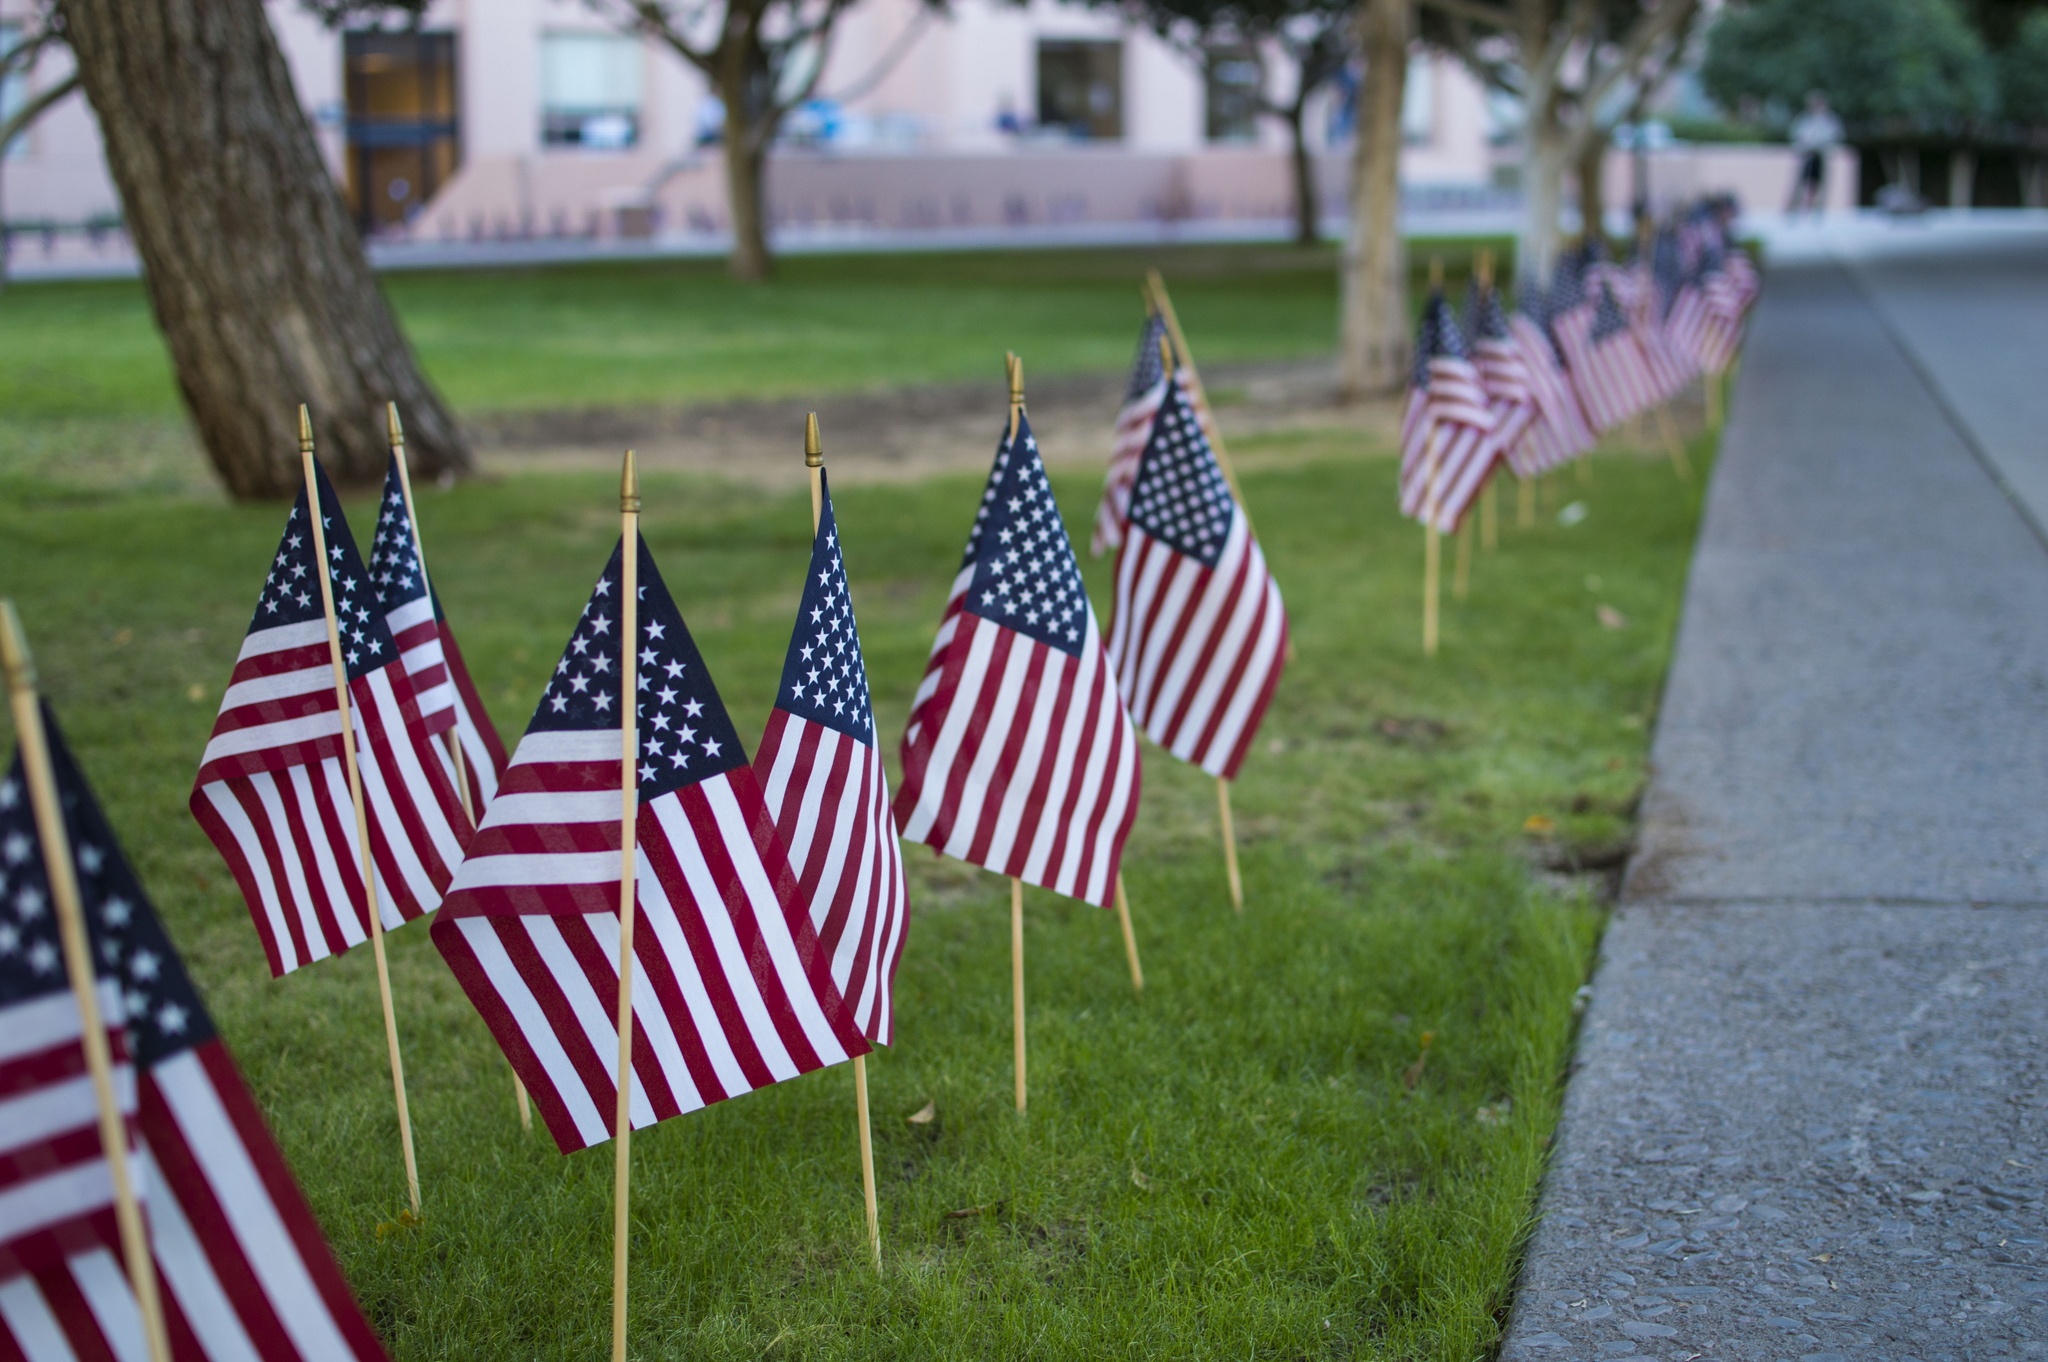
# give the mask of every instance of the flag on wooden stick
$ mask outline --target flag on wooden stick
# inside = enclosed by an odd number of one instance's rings
[[[1466,299],[1466,332],[1470,338],[1473,360],[1494,416],[1494,427],[1487,439],[1495,458],[1505,460],[1519,476],[1530,476],[1526,466],[1534,462],[1523,453],[1531,427],[1537,423],[1538,410],[1530,364],[1520,339],[1510,330],[1498,293],[1491,283],[1475,280]]]
[[[755,763],[769,809],[797,876],[797,890],[838,990],[863,1036],[877,1045],[893,1041],[892,981],[903,945],[908,903],[899,840],[876,736],[866,676],[830,494],[821,472],[821,500],[811,560],[777,697]]]
[[[341,952],[367,939],[367,900],[357,850],[355,818],[344,765],[340,710],[319,573],[328,572],[344,658],[382,924],[392,929],[437,907],[473,831],[422,715],[412,681],[329,481],[315,465],[328,562],[318,562],[305,492],[293,507],[214,725],[189,802],[193,813],[227,862],[245,898],[274,976]]]
[[[1197,416],[1178,382],[1169,380],[1133,483],[1125,537],[1117,562],[1108,652],[1132,720],[1166,751],[1221,778],[1235,779],[1283,670],[1288,624],[1285,609],[1260,549],[1217,464]]]
[[[238,1359],[378,1362],[387,1355],[353,1300],[325,1239],[158,919],[45,706],[43,721],[100,986],[102,1022],[123,1045],[135,1156],[171,1356],[179,1362]],[[79,1013],[64,984],[46,874],[18,760],[0,783],[0,944],[0,1004],[16,1115],[0,1132],[14,1169],[73,1167],[78,1191],[105,1183],[74,1155],[85,1142],[65,1093],[82,1069]],[[40,1254],[0,1266],[0,1355],[40,1362],[146,1357],[142,1317],[114,1236],[102,1216],[43,1237]],[[24,1064],[37,1069],[45,1089],[25,1104]],[[55,1210],[46,1177],[36,1196],[44,1213]],[[23,1207],[18,1182],[5,1201],[10,1218]]]
[[[1027,418],[1015,409],[1014,429],[1000,446],[913,708],[902,748],[904,783],[894,805],[904,836],[971,863],[1109,908],[1123,847],[1135,817],[1141,775],[1136,740]]]
[[[1404,417],[1398,503],[1402,514],[1446,533],[1454,533],[1502,453],[1491,441],[1497,418],[1444,295],[1439,288],[1427,301],[1418,329],[1413,384]]]
[[[1561,299],[1552,325],[1576,393],[1591,424],[1596,430],[1607,431],[1660,401],[1658,386],[1648,367],[1640,343],[1603,270],[1589,269],[1583,274],[1561,269],[1567,287],[1578,290]]]
[[[369,567],[379,602],[412,681],[426,731],[437,736],[451,734],[463,753],[462,775],[468,787],[469,806],[481,818],[502,779],[507,761],[504,745],[488,715],[426,571],[400,453],[394,451],[387,472]],[[457,772],[444,752],[442,759],[452,781]]]
[[[1544,474],[1593,448],[1598,438],[1583,411],[1548,325],[1548,308],[1539,288],[1533,285],[1524,288],[1516,311],[1508,319],[1509,332],[1519,344],[1537,416],[1517,448],[1510,452],[1511,467],[1526,480]]]
[[[1097,510],[1091,541],[1091,555],[1098,557],[1122,545],[1132,483],[1165,390],[1165,364],[1161,343],[1168,333],[1163,317],[1155,310],[1148,313],[1122,408],[1118,414],[1110,464],[1106,475],[1103,498]]]
[[[752,769],[705,665],[642,541],[637,548],[638,741],[631,1123],[635,1129],[849,1058],[870,1048],[841,1001]],[[621,849],[621,549],[614,549],[432,929],[433,939],[524,1083],[564,1153],[609,1139],[617,1094]]]

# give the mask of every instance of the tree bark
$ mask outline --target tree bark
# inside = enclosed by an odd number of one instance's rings
[[[1285,110],[1283,115],[1288,125],[1291,142],[1291,165],[1294,182],[1295,236],[1297,244],[1310,247],[1319,241],[1319,205],[1312,158],[1308,149],[1304,124],[1306,100],[1305,94]]]
[[[764,58],[756,51],[757,41],[750,32],[734,32],[740,25],[736,17],[729,24],[725,50],[719,52],[719,91],[726,110],[724,156],[733,247],[727,266],[732,277],[757,283],[770,277],[773,266],[766,235],[765,166],[768,144],[773,137],[772,117]]]
[[[1604,167],[1610,140],[1607,130],[1600,127],[1583,136],[1577,155],[1576,176],[1578,184],[1583,238],[1589,243],[1598,242],[1604,248],[1606,241],[1606,204],[1604,178]]]
[[[296,442],[296,405],[310,406],[322,458],[334,478],[360,484],[382,480],[389,456],[380,412],[386,400],[397,402],[405,422],[412,469],[426,477],[471,472],[471,455],[450,413],[425,378],[379,291],[291,82],[261,0],[61,0],[81,81],[101,127],[107,160],[179,385],[209,455],[227,489],[238,498],[293,496],[302,482]]]
[[[1554,268],[1559,250],[1559,216],[1562,204],[1562,188],[1568,147],[1566,134],[1552,115],[1532,109],[1528,118],[1524,173],[1525,220],[1517,261],[1517,277],[1539,285],[1547,282]]]
[[[1350,223],[1341,266],[1342,297],[1340,391],[1347,400],[1370,394],[1396,391],[1407,381],[1411,349],[1406,291],[1406,257],[1398,225],[1401,118],[1409,44],[1414,26],[1412,0],[1362,0],[1357,22],[1367,70],[1359,97],[1358,129],[1352,178]]]

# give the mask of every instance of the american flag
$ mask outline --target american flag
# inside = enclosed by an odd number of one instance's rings
[[[1711,350],[1710,333],[1714,326],[1704,290],[1705,274],[1702,262],[1696,262],[1693,266],[1683,269],[1678,278],[1666,319],[1666,332],[1669,344],[1687,359],[1696,370],[1707,367],[1705,361]]]
[[[1117,417],[1112,455],[1091,538],[1091,554],[1098,557],[1122,545],[1132,483],[1165,389],[1165,368],[1161,343],[1168,331],[1159,313],[1152,312],[1142,328],[1124,404]]]
[[[134,1106],[135,1159],[167,1331],[176,1362],[239,1359],[377,1362],[387,1355],[359,1309],[253,1100],[46,708],[44,719],[102,992],[103,1023],[121,1026],[134,1055],[125,1089]],[[10,1119],[4,1123],[8,1169],[18,1175],[72,1159],[68,1146],[98,1139],[90,1126],[92,1098],[84,1077],[78,1013],[65,981],[42,862],[19,760],[0,787],[0,897],[0,1015],[5,1017]],[[74,1238],[63,1253],[0,1279],[0,1356],[44,1362],[145,1357],[143,1328],[109,1215],[97,1239]],[[27,1046],[42,1043],[33,1096],[19,1067]],[[10,1222],[33,1184],[17,1181],[0,1193]]]
[[[1639,264],[1637,297],[1629,315],[1647,366],[1662,400],[1668,400],[1682,390],[1699,371],[1695,357],[1672,341],[1669,329],[1670,310],[1681,287],[1677,241],[1666,231],[1653,236],[1647,259]]]
[[[1538,291],[1532,286],[1524,289],[1517,311],[1507,320],[1510,333],[1519,342],[1538,416],[1517,449],[1509,452],[1516,472],[1522,477],[1538,476],[1593,448],[1598,438],[1585,415],[1546,322],[1547,311]]]
[[[1552,324],[1577,396],[1594,429],[1610,430],[1637,413],[1655,405],[1660,397],[1637,337],[1608,280],[1598,270],[1589,270],[1582,283],[1583,296],[1561,306]]]
[[[1466,329],[1471,338],[1473,358],[1496,421],[1489,443],[1520,477],[1531,476],[1531,466],[1535,461],[1526,450],[1529,432],[1538,415],[1529,362],[1521,341],[1510,329],[1497,291],[1491,286],[1474,283],[1467,294]]]
[[[638,740],[632,1126],[638,1128],[865,1053],[869,1046],[841,1002],[753,770],[680,613],[643,542],[638,545]],[[520,1077],[564,1153],[611,1139],[616,1100],[621,784],[621,552],[616,548],[584,610],[430,934]]]
[[[894,805],[903,836],[974,864],[1105,907],[1111,903],[1122,849],[1136,814],[1141,775],[1135,732],[1126,711],[1028,420],[1019,412],[1015,433],[1000,445],[901,745],[904,782]]]
[[[1169,753],[1224,779],[1235,779],[1281,674],[1289,626],[1282,601],[1256,539],[1230,492],[1197,416],[1178,382],[1169,384],[1133,485],[1125,542],[1117,560],[1113,613],[1108,648],[1132,720]]]
[[[755,763],[768,807],[797,876],[797,897],[805,908],[836,987],[865,1038],[878,1045],[893,1041],[892,981],[903,945],[907,916],[907,895],[899,839],[875,731],[870,696],[829,489],[824,485],[813,551],[779,690]]]
[[[345,950],[367,938],[368,922],[326,625],[306,493],[302,490],[293,507],[222,703],[190,799],[191,810],[227,862],[246,900],[274,976]],[[317,471],[329,570],[346,666],[362,789],[373,849],[381,921],[388,930],[437,907],[473,831],[424,723],[409,676],[325,471]]]
[[[396,453],[387,472],[370,566],[380,604],[414,686],[426,731],[437,736],[452,732],[463,751],[470,806],[479,815],[486,810],[508,762],[504,746],[485,708],[423,565],[417,530],[408,509]],[[451,780],[455,774],[452,761],[446,763]]]
[[[1399,504],[1402,514],[1453,534],[1501,454],[1490,442],[1496,418],[1447,301],[1439,289],[1425,304],[1416,342],[1414,377],[1403,425]]]

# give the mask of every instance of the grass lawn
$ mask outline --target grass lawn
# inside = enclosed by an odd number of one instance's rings
[[[1328,352],[1336,342],[1334,248],[1216,246],[1137,249],[788,257],[771,285],[744,285],[727,278],[722,261],[686,260],[387,274],[382,282],[431,378],[458,410],[469,412],[684,404],[709,399],[845,391],[982,378],[1006,348],[1027,355],[1037,376],[1126,367],[1140,311],[1136,288],[1148,266],[1163,270],[1203,363],[1299,358]],[[167,356],[138,280],[9,285],[0,303],[0,418],[176,417],[180,410]],[[1416,242],[1411,245],[1419,276],[1429,253],[1442,253],[1456,275],[1477,244]],[[1505,241],[1488,244],[1506,259]]]
[[[1007,886],[993,875],[912,853],[912,923],[898,984],[899,1044],[870,1065],[886,1259],[879,1278],[865,1262],[850,1073],[830,1070],[644,1131],[634,1140],[633,1355],[644,1358],[1477,1358],[1496,1340],[1555,1117],[1574,1013],[1602,917],[1584,885],[1539,873],[1535,861],[1626,836],[1696,523],[1699,487],[1632,453],[1601,458],[1592,483],[1562,482],[1591,512],[1576,526],[1503,527],[1501,552],[1480,557],[1469,602],[1447,602],[1442,657],[1418,656],[1419,533],[1392,511],[1393,462],[1334,437],[1300,434],[1241,443],[1245,492],[1289,605],[1299,649],[1235,794],[1249,900],[1241,918],[1227,906],[1210,781],[1148,749],[1143,806],[1125,864],[1149,988],[1133,996],[1113,916],[1036,890],[1027,895],[1032,1103],[1024,1120],[1012,1111]],[[0,501],[0,588],[18,599],[51,696],[370,1313],[400,1359],[600,1356],[608,1334],[610,1149],[564,1158],[516,1124],[507,1067],[417,924],[390,938],[427,1215],[420,1229],[393,1227],[405,1198],[368,951],[272,983],[233,883],[184,809],[189,783],[281,523],[281,511],[141,495],[88,500],[72,494]],[[437,582],[502,731],[516,738],[616,533],[614,479],[534,476],[423,494],[422,523]],[[778,676],[809,539],[807,502],[709,480],[649,479],[645,531],[743,734],[759,733]],[[882,733],[893,750],[980,487],[974,476],[839,493],[837,500]],[[683,353],[738,369],[761,362],[661,339],[661,304],[637,296],[636,275],[718,294],[712,271],[667,265],[571,272],[502,305],[485,276],[393,279],[415,335],[458,402],[511,400],[518,382],[436,333],[430,301],[460,296],[539,322],[596,291],[650,339],[620,394],[695,392]],[[986,290],[970,365],[1025,332],[1073,366],[1122,363],[1135,302],[1119,292],[1072,319],[1056,279]],[[1279,267],[1268,277],[1185,285],[1186,309],[1236,310],[1240,353],[1293,345],[1292,326],[1328,311]],[[788,284],[839,269],[835,307],[781,312],[792,354],[880,323],[885,290],[939,289],[869,258],[856,269],[791,261]],[[121,332],[118,289],[10,290],[0,321],[0,373],[20,354],[14,309],[67,295]],[[1071,528],[1085,539],[1094,479],[1056,478]],[[851,353],[836,360],[849,384],[887,376]],[[925,371],[939,376],[965,332],[932,343]],[[124,379],[115,400],[148,406],[149,384]],[[1096,563],[1089,587],[1107,605],[1108,564]],[[1403,1081],[1434,1035],[1419,1082]]]

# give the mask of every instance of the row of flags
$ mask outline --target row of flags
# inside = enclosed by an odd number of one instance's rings
[[[893,982],[909,916],[900,838],[1102,907],[1112,903],[1141,788],[1140,728],[1172,754],[1228,778],[1241,766],[1283,668],[1288,627],[1278,588],[1153,321],[1139,349],[1153,416],[1122,442],[1100,531],[1120,545],[1110,629],[1096,618],[1020,396],[999,446],[902,743],[903,787],[890,798],[836,519],[821,472],[810,565],[773,711],[755,757],[747,750],[648,548],[635,529],[605,564],[520,741],[507,756],[428,578],[399,448],[395,448],[367,563],[306,439],[307,483],[290,512],[197,772],[189,807],[232,870],[273,975],[284,976],[374,936],[434,911],[431,936],[564,1153],[611,1138],[618,1083],[625,711],[635,738],[629,1125],[634,1129],[864,1054],[894,1040]],[[67,756],[59,761],[109,1000],[105,1017],[120,1061],[173,1357],[382,1357],[149,906]],[[111,1193],[75,1078],[80,1017],[38,927],[35,848],[13,776],[0,790],[0,932],[0,1013],[55,1018],[0,1045],[0,1068],[68,1087],[50,1122],[0,1133],[0,1148],[18,1171],[51,1167],[46,1208],[22,1220],[0,1173],[0,1340],[26,1357],[138,1356],[139,1319],[107,1213]],[[622,595],[636,577],[634,637],[625,638]]]
[[[1726,205],[1708,202],[1650,237],[1632,265],[1604,261],[1595,242],[1562,258],[1547,288],[1528,282],[1512,315],[1489,280],[1474,279],[1461,324],[1439,286],[1426,301],[1418,327],[1413,380],[1403,422],[1399,501],[1402,513],[1446,534],[1454,533],[1488,481],[1501,466],[1528,480],[1591,450],[1599,434],[1668,401],[1696,376],[1721,374],[1732,362],[1760,283],[1754,266],[1729,237]]]

